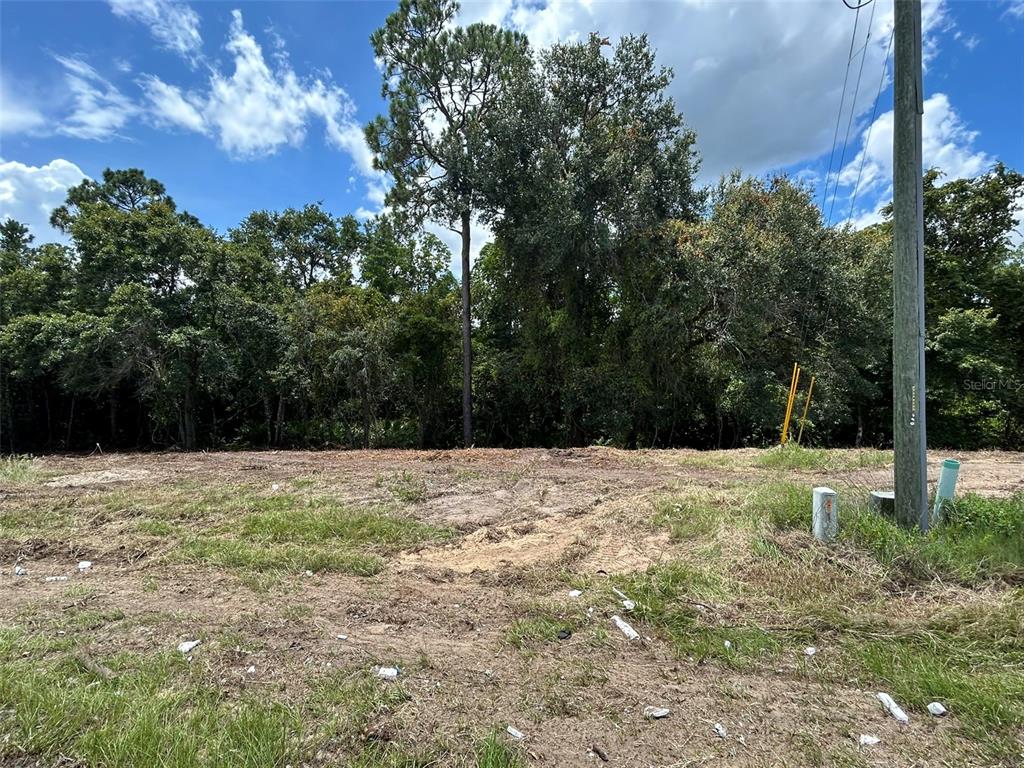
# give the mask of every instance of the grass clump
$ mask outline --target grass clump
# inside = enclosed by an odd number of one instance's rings
[[[968,585],[988,580],[1003,580],[1016,583],[1024,571],[1024,492],[1005,498],[989,498],[967,493],[947,507],[945,519],[926,533],[904,527],[870,509],[857,495],[863,493],[859,488],[839,491],[839,539],[872,554],[876,560],[901,579],[924,580],[939,577]],[[812,494],[810,489],[793,483],[778,482],[759,486],[745,501],[743,507],[778,530],[799,530],[810,532],[812,517]]]
[[[782,647],[781,639],[769,632],[756,626],[722,626],[712,623],[705,618],[706,602],[714,602],[727,597],[727,590],[720,577],[712,572],[693,569],[677,561],[651,567],[645,572],[616,577],[614,581],[617,587],[636,603],[635,609],[627,618],[631,623],[634,619],[667,636],[677,654],[698,660],[717,659],[734,668],[746,668],[758,659],[776,654]]]
[[[817,449],[801,447],[793,442],[783,447],[772,448],[761,453],[756,460],[757,466],[773,469],[792,470],[851,470],[884,466],[893,463],[893,452],[874,449]]]
[[[522,768],[524,763],[518,750],[508,743],[504,736],[496,730],[490,733],[478,743],[475,752],[475,768]]]
[[[1012,759],[1020,752],[1017,737],[1024,724],[1024,668],[1018,663],[1010,663],[1010,657],[1019,657],[1024,648],[1019,633],[1015,639],[1016,650],[1008,656],[988,643],[977,644],[962,635],[919,631],[906,636],[845,643],[845,652],[858,684],[886,690],[907,710],[927,717],[927,703],[937,701],[943,703],[956,719],[961,732],[978,746],[985,759],[992,761]]]
[[[36,461],[26,456],[10,456],[0,459],[0,484],[7,485],[21,485],[33,483],[42,477],[42,473]]]
[[[102,661],[114,674],[108,679],[98,677],[67,657],[33,652],[33,644],[12,630],[0,633],[0,699],[7,705],[0,715],[0,726],[7,736],[5,755],[70,759],[77,764],[118,767],[157,765],[178,768],[231,765],[256,767],[282,765],[299,755],[301,729],[297,713],[289,707],[246,698],[232,706],[222,702],[218,690],[190,679],[188,665],[179,655],[170,653],[149,657],[124,654]]]
[[[291,494],[277,494],[269,496],[249,496],[240,500],[244,513],[241,517],[223,520],[201,536],[192,536],[181,543],[181,551],[184,559],[253,572],[336,572],[367,576],[377,574],[383,567],[383,557],[421,542],[443,540],[453,535],[452,530],[430,525],[377,508],[366,508],[343,504],[329,498],[304,498]]]
[[[425,524],[408,517],[392,515],[377,509],[352,507],[323,499],[306,500],[287,494],[265,498],[257,508],[242,520],[241,534],[249,538],[256,538],[274,542],[344,542],[351,545],[374,545],[395,549],[406,547],[427,540],[443,539],[452,535],[449,530]]]
[[[379,475],[376,481],[377,487],[383,486],[397,501],[407,504],[419,503],[427,499],[427,486],[425,480],[408,471],[404,470],[388,476]]]
[[[711,497],[704,495],[698,496],[674,496],[658,500],[655,505],[655,514],[654,521],[656,525],[668,527],[672,540],[681,540],[692,539],[711,535],[719,526],[722,514]]]
[[[383,569],[383,560],[375,555],[344,548],[287,544],[257,543],[228,538],[193,538],[182,545],[182,556],[188,561],[205,563],[216,566],[260,572],[334,572],[371,577]]]

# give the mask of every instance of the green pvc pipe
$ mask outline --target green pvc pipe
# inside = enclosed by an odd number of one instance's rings
[[[945,503],[953,499],[960,466],[960,461],[953,459],[945,459],[942,465],[938,485],[936,491],[932,516],[935,521],[941,521]]]

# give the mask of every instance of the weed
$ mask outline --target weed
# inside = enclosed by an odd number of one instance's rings
[[[504,736],[495,730],[488,734],[478,745],[476,749],[476,768],[521,768],[524,764],[518,751],[509,744]]]
[[[655,503],[655,525],[668,526],[672,538],[676,540],[695,538],[712,534],[719,526],[722,513],[709,495],[698,496],[677,496],[661,499]]]
[[[11,485],[23,485],[35,482],[42,477],[42,473],[37,463],[29,456],[10,456],[0,460],[0,484]]]
[[[805,448],[790,442],[786,447],[777,447],[760,453],[755,461],[758,466],[773,469],[796,470],[850,470],[883,466],[891,464],[893,460],[893,452],[874,449],[845,450]]]
[[[412,504],[424,501],[427,497],[427,486],[425,481],[408,471],[403,470],[387,478],[380,479],[380,483],[384,486],[395,499],[403,503]]]
[[[315,572],[336,572],[367,576],[377,574],[383,567],[383,563],[379,557],[342,548],[333,548],[287,544],[255,544],[235,539],[219,538],[195,538],[183,543],[182,555],[187,561],[204,562],[214,566],[256,571],[301,573],[307,570]]]

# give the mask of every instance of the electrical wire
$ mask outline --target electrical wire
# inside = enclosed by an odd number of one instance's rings
[[[876,5],[872,3],[868,24],[865,42],[861,55],[861,60],[850,110],[850,114],[842,148],[839,166],[833,192],[832,202],[829,212],[827,225],[831,225],[832,218],[837,198],[841,174],[845,160],[845,152],[849,142],[852,125],[855,116],[858,95],[866,60],[867,49],[871,38],[871,29]]]
[[[865,137],[861,160],[856,181],[853,189],[847,223],[852,220],[860,184],[862,177],[872,130],[877,113],[878,105],[885,81],[894,33],[894,28],[890,34],[885,56],[882,63],[882,71],[869,125]]]
[[[843,88],[834,133],[833,143],[830,153],[828,170],[825,177],[824,189],[821,206],[822,214],[824,211],[828,194],[829,179],[833,164],[835,150],[838,138],[838,132],[841,121],[842,112],[845,102],[845,96],[847,88],[850,69],[853,57],[853,53],[859,20],[859,8],[862,6],[858,6],[853,10],[856,10],[855,21],[850,43],[850,47],[843,84]],[[846,4],[846,0],[842,1]]]

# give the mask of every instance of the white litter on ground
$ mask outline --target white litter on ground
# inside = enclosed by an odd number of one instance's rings
[[[726,728],[720,723],[715,723],[714,728],[715,733],[722,739],[726,739],[728,735]]]
[[[878,744],[881,740],[877,737],[872,735],[866,734],[861,734],[859,738],[859,744],[862,746],[872,746]]]
[[[337,637],[338,640],[344,641],[348,639],[348,635],[346,634],[338,634]]]
[[[91,568],[93,564],[92,561],[80,561],[78,564],[78,570],[83,572]]]
[[[633,627],[617,615],[613,615],[612,619],[621,632],[631,641],[638,640],[640,636]]]
[[[947,710],[944,705],[938,702],[932,702],[927,705],[928,710],[934,717],[941,717],[947,715]]]
[[[400,671],[397,667],[376,667],[374,671],[376,676],[384,680],[392,681],[396,680],[399,675]]]
[[[15,565],[13,572],[15,576],[23,576],[28,575],[28,571],[23,567],[19,565]]]
[[[521,731],[510,725],[508,725],[506,730],[509,735],[513,738],[517,740],[522,740],[526,737]]]
[[[909,719],[907,715],[892,698],[889,694],[883,692],[879,692],[875,695],[891,716],[899,722],[905,724],[909,723]]]
[[[274,492],[280,490],[281,485],[277,483],[273,483],[270,489]]]
[[[192,640],[190,641],[185,641],[181,642],[178,646],[178,651],[184,654],[186,654],[190,652],[200,645],[201,641],[199,640]]]
[[[575,589],[569,591],[569,597],[574,598],[579,598],[583,594],[581,590]]]
[[[733,645],[731,641],[730,640],[726,640],[725,639],[724,644],[725,649],[730,650],[732,649]]]
[[[65,575],[55,575],[53,576],[49,576],[44,579],[48,582],[67,581],[69,577]]]
[[[645,707],[643,712],[645,717],[652,719],[660,719],[668,717],[670,713],[669,708],[648,706]]]
[[[818,652],[817,648],[813,646],[809,646],[804,649],[804,654],[809,657],[814,655]]]
[[[246,670],[248,674],[253,674],[257,671],[255,666],[251,666]]]
[[[636,603],[625,594],[616,588],[613,588],[613,591],[621,600],[624,610],[628,612],[633,610],[636,606]]]

